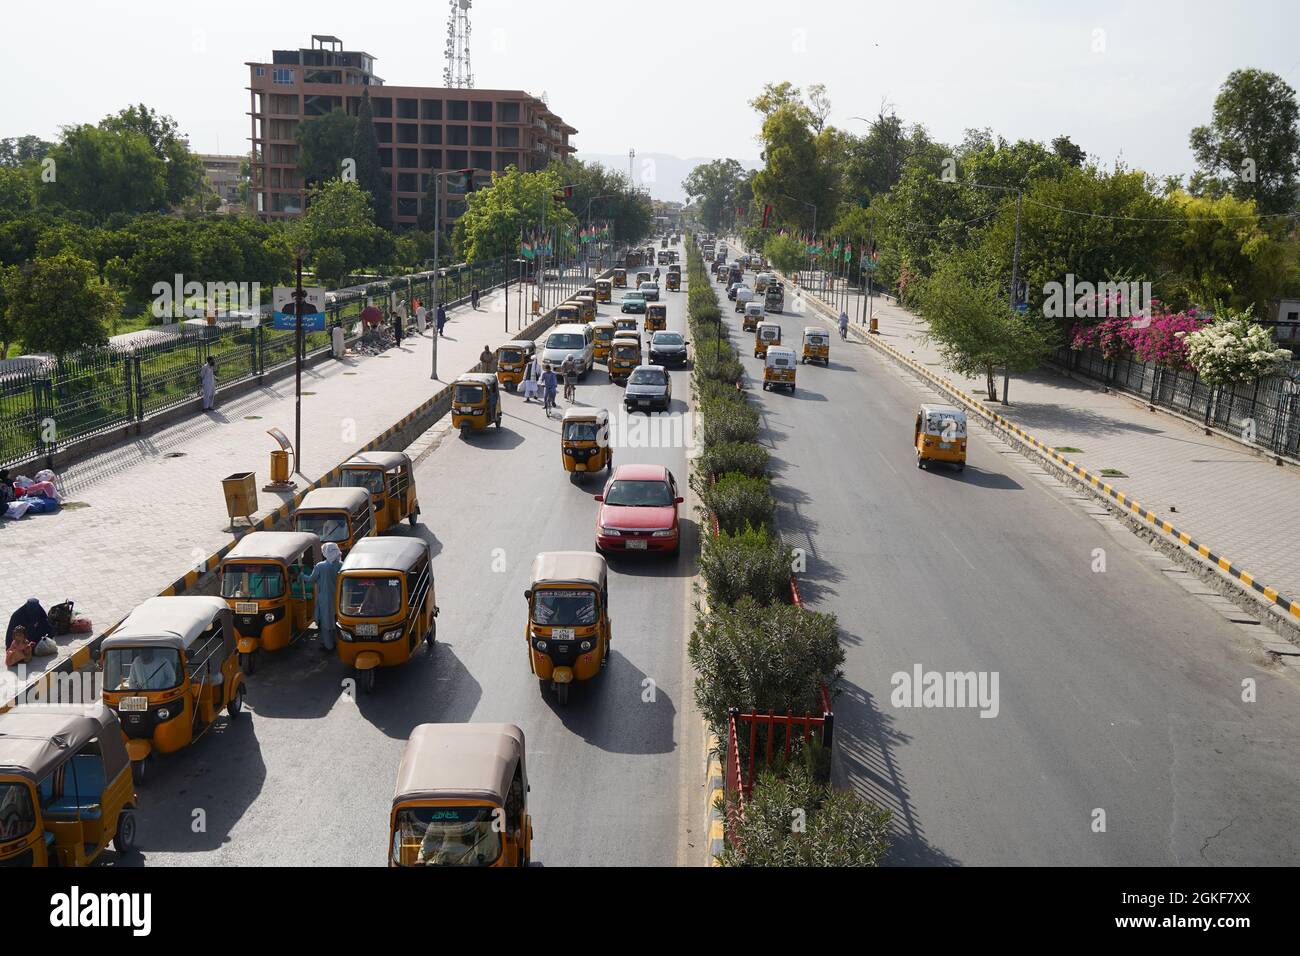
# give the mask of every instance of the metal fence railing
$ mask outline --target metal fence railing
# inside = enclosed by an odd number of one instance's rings
[[[1300,457],[1300,380],[1287,375],[1269,376],[1248,384],[1220,387],[1208,385],[1192,371],[1162,368],[1127,355],[1108,360],[1098,349],[1078,350],[1061,348],[1053,355],[1054,362],[1072,373],[1145,398],[1152,405],[1168,408],[1199,419],[1205,424],[1237,435],[1244,441],[1277,455]]]

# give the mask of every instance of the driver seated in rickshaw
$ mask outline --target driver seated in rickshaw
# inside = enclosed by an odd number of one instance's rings
[[[418,862],[425,865],[454,865],[477,862],[469,855],[493,829],[491,818],[457,826],[432,824],[427,827],[418,855]]]
[[[566,626],[574,624],[585,626],[596,623],[596,594],[591,591],[560,591],[540,588],[536,593],[536,599],[534,605],[534,620],[536,624],[547,626],[553,625]]]
[[[126,680],[126,689],[139,690],[165,690],[175,686],[178,682],[175,666],[167,655],[157,654],[154,648],[146,646],[140,650],[131,663]]]

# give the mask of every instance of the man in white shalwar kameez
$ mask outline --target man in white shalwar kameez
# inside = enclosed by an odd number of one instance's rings
[[[201,384],[202,410],[207,411],[213,410],[216,392],[215,379],[215,360],[210,355],[201,369]]]

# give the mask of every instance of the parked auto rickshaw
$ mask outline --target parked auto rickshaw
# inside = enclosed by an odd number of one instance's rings
[[[498,384],[495,375],[487,373],[468,373],[460,376],[454,381],[452,400],[452,426],[459,429],[463,438],[472,430],[483,430],[494,424],[499,430],[502,419]]]
[[[613,278],[612,282],[614,288],[627,288],[627,272],[626,268],[615,268],[613,272]],[[633,258],[629,254],[628,259]]]
[[[608,279],[597,279],[594,284],[595,290],[595,298],[598,303],[603,302],[608,303],[612,301],[612,282]]]
[[[376,533],[382,533],[404,520],[415,528],[420,511],[410,456],[398,451],[371,451],[354,456],[341,466],[340,485],[344,487],[361,487],[370,493]]]
[[[340,569],[337,598],[338,654],[343,665],[355,668],[356,681],[367,694],[374,689],[376,669],[406,663],[422,642],[431,648],[436,638],[437,608],[429,545],[422,539],[407,537],[368,538],[354,548]]]
[[[315,534],[322,543],[331,542],[337,544],[344,556],[357,542],[375,532],[372,506],[373,496],[365,487],[327,487],[312,490],[303,497],[294,514],[294,526],[297,531]]]
[[[532,340],[514,340],[501,345],[496,352],[496,376],[499,384],[513,392],[523,380],[527,364],[535,353],[536,345]]]
[[[321,541],[315,534],[296,531],[279,532],[255,531],[245,535],[222,560],[220,572],[222,596],[232,610],[241,670],[248,675],[254,674],[257,650],[272,652],[283,649],[306,632],[313,618],[313,594],[311,585],[301,580],[301,575],[310,573],[320,559]]]
[[[614,322],[601,322],[592,324],[593,336],[594,360],[608,362],[609,360],[612,341],[616,328]]]
[[[561,425],[561,437],[562,459],[564,467],[574,481],[581,474],[612,468],[612,449],[609,442],[608,411],[602,408],[586,407],[570,407],[565,410]]]
[[[821,361],[824,365],[829,366],[829,333],[822,327],[811,326],[804,328],[801,363]]]
[[[246,687],[236,646],[232,611],[223,598],[212,596],[160,596],[147,599],[101,642],[98,653],[103,675],[103,700],[119,717],[136,783],[143,781],[146,762],[152,752],[170,753],[192,744],[213,726],[223,708],[233,722],[240,716]]]
[[[666,329],[666,317],[667,311],[666,304],[658,303],[648,303],[643,331],[647,334]]]
[[[611,632],[608,602],[606,559],[592,552],[559,551],[539,553],[533,563],[530,588],[524,592],[529,611],[525,633],[531,670],[538,677],[543,693],[550,684],[560,705],[567,704],[570,683],[593,679],[607,665]]]
[[[670,271],[666,277],[666,291],[680,291],[680,273]]]
[[[526,866],[531,862],[532,819],[527,807],[529,787],[525,763],[525,734],[516,725],[493,723],[441,723],[416,725],[403,749],[390,816],[390,866]]]
[[[101,704],[82,703],[18,707],[0,715],[0,867],[90,866],[111,843],[120,856],[133,851],[136,827],[134,810],[137,800],[121,726],[114,711]]]
[[[594,295],[580,294],[575,298],[579,308],[580,321],[584,322],[590,322],[595,320],[597,315],[597,305]]]
[[[913,443],[916,451],[918,468],[925,468],[929,462],[951,462],[959,472],[964,470],[967,447],[967,425],[965,412],[949,405],[921,404],[915,420]]]
[[[617,332],[611,342],[611,356],[608,368],[611,381],[625,383],[633,370],[642,363],[642,345],[640,337],[635,333]]]
[[[769,346],[781,344],[781,328],[779,324],[766,322],[761,322],[756,326],[755,345],[755,357],[764,357]]]
[[[581,324],[584,322],[579,305],[576,302],[570,301],[562,304],[556,308],[555,315],[555,324]]]
[[[614,318],[613,322],[616,336],[620,333],[630,333],[633,335],[638,335],[638,323],[634,315],[622,315]]]
[[[788,387],[792,394],[795,389],[795,378],[797,362],[795,352],[791,349],[771,344],[766,350],[764,358],[763,390]]]
[[[742,322],[742,327],[743,331],[756,331],[757,327],[765,319],[765,311],[762,303],[750,302],[745,304]]]

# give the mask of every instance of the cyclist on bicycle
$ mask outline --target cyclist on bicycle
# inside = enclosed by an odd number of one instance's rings
[[[556,391],[557,385],[557,377],[553,368],[547,366],[544,370],[541,376],[541,383],[543,390],[544,399],[543,403],[548,419],[550,416],[550,409],[555,406]]]
[[[577,371],[576,362],[573,356],[567,356],[561,364],[561,375],[563,376],[564,388],[564,396],[567,401],[573,402],[575,398],[576,388],[576,377]]]
[[[842,339],[846,339],[849,319],[846,311],[842,311],[839,318],[839,332]]]

